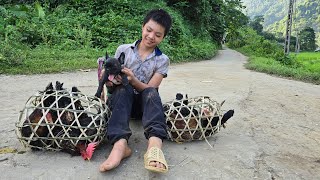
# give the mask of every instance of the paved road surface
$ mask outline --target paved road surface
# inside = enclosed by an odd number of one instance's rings
[[[169,75],[163,82],[160,88],[160,92],[163,102],[173,99],[177,92],[187,93],[191,97],[202,95],[207,95],[219,101],[226,100],[223,109],[235,109],[235,116],[228,122],[227,127],[214,136],[208,139],[213,149],[204,141],[200,141],[180,144],[168,141],[164,142],[164,152],[170,167],[169,172],[164,175],[154,174],[145,170],[143,166],[143,155],[145,151],[147,142],[144,138],[141,122],[131,122],[133,134],[129,144],[133,151],[132,156],[126,160],[116,169],[107,173],[98,173],[98,165],[104,161],[111,149],[110,143],[104,144],[97,149],[91,161],[85,161],[80,157],[72,157],[68,154],[57,152],[33,152],[27,149],[23,154],[24,148],[19,144],[14,131],[14,123],[18,120],[19,112],[30,95],[44,88],[49,82],[58,80],[64,82],[66,87],[77,86],[84,93],[93,95],[97,87],[96,71],[41,75],[21,76],[0,76],[0,123],[0,148],[12,148],[17,149],[19,153],[0,154],[0,179],[6,180],[13,179],[72,179],[76,180],[93,179],[228,179],[320,179],[320,86],[276,77],[247,70],[243,66],[246,61],[246,57],[235,51],[227,49],[220,51],[214,59],[193,63],[171,65]]]

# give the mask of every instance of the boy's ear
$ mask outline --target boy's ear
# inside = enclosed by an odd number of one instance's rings
[[[124,52],[123,51],[120,55],[120,58],[119,56],[118,61],[121,63],[119,64],[124,64],[125,56]]]

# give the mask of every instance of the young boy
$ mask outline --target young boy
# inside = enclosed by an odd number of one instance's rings
[[[163,113],[162,103],[158,92],[158,88],[163,80],[167,75],[169,64],[169,58],[164,54],[160,50],[157,46],[160,44],[167,34],[171,27],[172,21],[170,15],[165,11],[161,9],[158,9],[149,11],[144,19],[142,27],[142,39],[137,41],[132,44],[127,44],[119,46],[114,57],[119,57],[121,52],[125,52],[125,68],[121,71],[126,74],[130,84],[126,86],[117,86],[112,95],[110,102],[112,110],[112,115],[108,122],[107,137],[113,145],[113,148],[107,159],[100,166],[100,171],[102,172],[110,170],[116,167],[120,164],[121,160],[131,155],[131,150],[128,145],[128,141],[132,133],[129,127],[130,115],[142,115],[142,122],[145,136],[148,140],[147,152],[144,156],[144,163],[146,169],[156,172],[168,172],[168,166],[161,150],[162,142],[167,136],[165,119]],[[122,79],[118,77],[117,80]],[[111,84],[107,84],[109,87]]]

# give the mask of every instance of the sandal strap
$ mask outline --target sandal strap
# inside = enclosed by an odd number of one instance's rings
[[[168,166],[163,153],[162,150],[156,147],[151,147],[146,153],[144,156],[145,160],[145,166],[149,166],[150,162],[155,161],[162,163],[164,165],[165,169],[160,169],[166,172],[168,170]]]

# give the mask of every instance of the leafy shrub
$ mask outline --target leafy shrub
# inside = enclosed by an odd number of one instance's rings
[[[22,49],[21,45],[13,44],[9,44],[2,42],[0,44],[0,64],[2,68],[0,69],[14,66],[18,66],[23,64],[26,58],[27,54],[24,49],[26,48],[24,46]]]
[[[230,37],[229,39],[228,45],[229,45],[234,48],[239,48],[244,52],[250,55],[261,57],[271,58],[279,62],[284,65],[294,67],[299,67],[301,64],[298,63],[294,57],[292,57],[285,55],[283,50],[281,46],[274,41],[267,40],[252,29],[252,28],[247,27],[245,28],[241,28],[238,32],[238,36],[236,37]]]
[[[276,60],[285,65],[292,65],[290,66],[294,65],[295,61],[294,63],[294,58],[286,55],[285,56],[284,52],[279,52],[277,53],[276,53],[274,57],[275,59]]]

